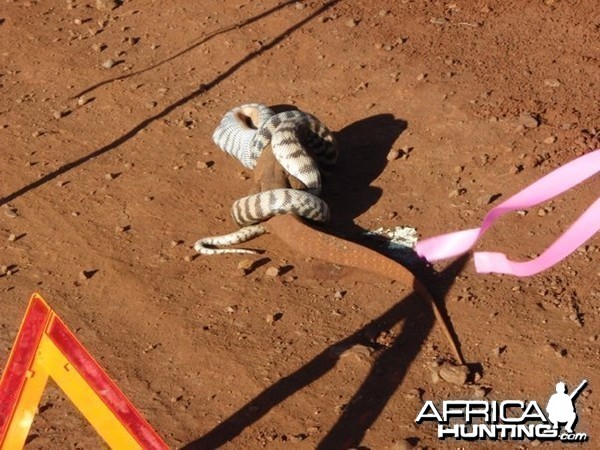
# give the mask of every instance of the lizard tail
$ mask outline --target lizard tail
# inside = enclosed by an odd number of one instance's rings
[[[309,226],[293,215],[288,214],[276,216],[261,224],[269,232],[277,236],[293,249],[329,263],[350,267],[362,270],[397,281],[412,289],[425,300],[431,303],[434,314],[441,326],[457,361],[464,365],[465,361],[456,338],[450,330],[449,324],[440,310],[435,300],[424,285],[407,269],[397,262],[379,253],[355,243],[324,233]]]

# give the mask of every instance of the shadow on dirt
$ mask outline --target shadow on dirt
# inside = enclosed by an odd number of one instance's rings
[[[404,321],[402,331],[389,347],[380,349],[369,374],[355,394],[349,401],[339,419],[317,446],[318,449],[345,449],[359,446],[366,432],[377,419],[402,382],[409,368],[421,349],[434,324],[434,316],[429,303],[425,303],[417,295],[413,294],[394,305],[383,314],[344,339],[327,348],[296,371],[278,381],[202,437],[184,447],[185,450],[208,449],[218,448],[238,436],[243,430],[259,420],[275,407],[334,369],[342,353],[356,345],[378,346],[373,342],[378,335]],[[464,256],[453,263],[441,274],[445,280],[454,280],[464,267],[468,257]],[[444,292],[448,291],[453,283],[451,282],[443,286]]]
[[[227,79],[237,71],[255,58],[275,47],[288,36],[302,27],[339,2],[341,0],[331,0],[256,50],[250,53],[209,82],[202,84],[198,88],[179,100],[163,109],[163,110],[139,123],[128,132],[106,145],[74,161],[65,164],[35,181],[0,199],[0,206],[6,204],[27,193],[42,186],[69,171],[87,162],[111,151],[128,141],[141,131],[152,123],[163,118],[181,106],[212,89]],[[270,10],[231,28],[238,28],[274,12],[281,7],[288,5],[295,2],[289,1]],[[206,37],[205,40],[195,45],[199,45],[211,37]],[[214,33],[222,33],[228,30],[221,30]],[[179,55],[174,55],[173,58]]]
[[[380,176],[387,164],[387,155],[395,142],[407,127],[407,122],[396,118],[391,114],[379,114],[354,122],[335,133],[340,149],[339,159],[334,171],[325,181],[322,196],[332,207],[331,227],[338,233],[353,234],[364,231],[353,224],[355,219],[377,203],[382,194],[381,189],[371,186],[372,182]]]

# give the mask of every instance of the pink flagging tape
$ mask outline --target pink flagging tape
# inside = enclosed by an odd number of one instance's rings
[[[483,221],[481,227],[436,236],[417,243],[416,250],[419,255],[430,261],[434,261],[454,257],[467,252],[498,218],[507,213],[529,208],[551,199],[577,185],[600,172],[600,149],[582,156],[564,165],[543,177],[488,212]],[[520,276],[533,275],[549,268],[568,256],[572,252],[600,230],[600,198],[556,241],[540,256],[527,262],[517,262],[509,260],[505,254],[496,252],[476,252],[474,256],[476,269],[480,273],[502,273]]]

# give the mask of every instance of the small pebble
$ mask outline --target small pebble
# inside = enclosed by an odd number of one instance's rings
[[[8,241],[11,242],[12,242],[16,241],[16,237],[17,238],[15,234],[13,233],[11,233],[8,237]]]
[[[400,151],[397,149],[393,149],[388,153],[387,158],[388,161],[393,161],[399,158],[400,156]]]
[[[500,346],[496,347],[495,347],[492,352],[495,357],[498,357],[504,352],[505,348],[506,347]]]
[[[545,79],[544,81],[544,85],[555,88],[560,86],[561,84],[561,82],[559,80],[555,79]]]
[[[343,291],[337,290],[334,295],[334,298],[338,300],[342,300],[346,293],[347,292]]]
[[[116,0],[96,0],[96,9],[100,10],[101,11],[111,11],[119,6],[119,2]]]
[[[274,315],[270,314],[267,314],[265,318],[265,319],[268,324],[272,324],[273,323],[275,319],[274,320]]]
[[[544,144],[552,144],[556,142],[557,141],[557,137],[555,136],[550,136],[544,140]]]
[[[421,81],[425,79],[427,76],[428,75],[424,73],[420,73],[417,77],[417,81]]]
[[[532,129],[538,127],[540,123],[538,118],[536,117],[532,114],[528,112],[523,112],[519,115],[518,122],[519,124],[526,128]]]
[[[116,178],[116,174],[110,173],[106,173],[108,174],[105,174],[104,178],[107,180],[112,180]]]
[[[357,26],[358,22],[356,19],[352,18],[346,21],[345,24],[347,27],[352,28],[356,26]]]
[[[486,395],[486,390],[479,386],[474,389],[472,394],[472,398],[477,399],[483,399]]]
[[[469,374],[469,370],[467,366],[456,366],[445,364],[439,369],[439,376],[444,380],[452,384],[461,386],[465,384],[467,380]]]
[[[462,188],[458,189],[456,189],[450,192],[448,195],[449,198],[455,198],[460,196],[466,193],[466,189]]]
[[[415,447],[410,441],[406,440],[402,440],[400,441],[395,442],[388,448],[391,450],[407,450],[414,449]]]
[[[78,275],[79,279],[83,281],[83,280],[87,280],[91,278],[92,274],[90,271],[82,270]]]
[[[116,62],[112,59],[108,59],[102,63],[102,67],[106,69],[110,69],[114,66]]]
[[[496,197],[496,195],[495,195],[486,194],[482,196],[477,200],[477,204],[481,206],[485,206],[491,204]]]
[[[279,276],[280,272],[280,268],[274,266],[270,266],[265,272],[265,274],[270,277],[275,277]]]
[[[86,104],[87,103],[87,99],[83,96],[80,96],[77,101],[78,106],[82,106]]]
[[[6,209],[4,212],[5,216],[10,219],[13,219],[18,217],[18,215],[15,209]]]
[[[366,361],[370,360],[374,352],[374,348],[359,344],[356,344],[351,347],[342,351],[343,352],[339,353],[340,358],[344,358],[350,356],[354,357],[361,361]]]
[[[7,275],[8,273],[8,266],[4,265],[3,265],[1,266],[0,267],[0,275]]]
[[[77,18],[73,20],[73,23],[76,25],[80,25],[84,22],[81,19]]]
[[[183,261],[190,262],[192,261],[192,257],[188,255],[183,258],[185,260]]]
[[[296,2],[295,4],[295,8],[300,11],[305,9],[305,5],[301,2]]]
[[[568,316],[569,320],[576,322],[580,321],[579,320],[579,317],[577,313],[573,313]]]
[[[421,393],[420,389],[416,388],[408,390],[404,395],[406,399],[420,399],[421,397]]]
[[[511,165],[510,170],[509,168],[509,173],[512,174],[517,174],[521,172],[522,170],[522,166],[518,165]]]
[[[300,442],[306,439],[308,437],[304,434],[300,433],[301,434],[291,435],[289,437],[289,441],[292,442]]]
[[[244,259],[239,262],[237,266],[237,270],[241,271],[243,275],[245,275],[251,272],[253,264],[253,261],[249,259]]]

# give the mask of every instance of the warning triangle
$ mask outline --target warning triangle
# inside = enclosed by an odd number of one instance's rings
[[[111,448],[126,449],[169,449],[165,443],[108,376],[40,295],[34,294],[31,299],[4,372],[0,381],[0,450],[11,450],[23,447],[45,387],[50,376]]]

